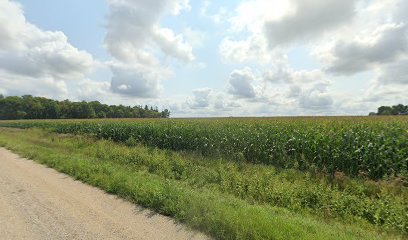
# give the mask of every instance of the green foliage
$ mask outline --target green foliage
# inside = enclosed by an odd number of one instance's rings
[[[331,180],[325,177],[319,177],[293,170],[277,171],[274,167],[226,161],[189,154],[181,154],[171,151],[154,149],[142,146],[130,147],[106,141],[96,141],[90,137],[59,135],[38,130],[24,131],[13,129],[0,129],[0,146],[5,146],[57,169],[83,181],[99,187],[111,193],[116,194],[161,213],[169,215],[209,234],[218,239],[395,239],[404,237],[385,232],[366,223],[365,221],[381,226],[381,230],[390,230],[395,229],[402,233],[407,232],[407,197],[405,189],[394,190],[385,183],[376,185],[375,191],[369,181],[357,181],[338,174]],[[133,140],[129,140],[126,144],[134,146]],[[335,221],[331,218],[337,218],[343,222]]]
[[[408,115],[408,105],[406,106],[405,106],[402,104],[397,104],[399,105],[389,106],[383,106],[379,107],[377,112],[376,115]],[[373,115],[372,113],[371,115]]]
[[[134,107],[119,105],[120,106],[102,104],[97,101],[89,102],[72,102],[68,100],[62,101],[57,101],[40,97],[34,97],[30,95],[24,95],[26,96],[18,97],[12,96],[4,98],[2,95],[0,98],[0,120],[25,119],[76,119],[99,118],[167,118],[170,116],[170,112],[166,109],[160,113],[157,108],[152,107],[143,109],[141,106],[134,106]]]
[[[327,118],[283,118],[261,119],[200,119],[130,120],[44,121],[0,122],[0,126],[18,127],[22,128],[37,127],[48,128],[60,133],[83,134],[90,134],[102,139],[108,139],[125,143],[128,139],[148,146],[171,150],[196,152],[205,156],[220,156],[234,161],[272,165],[282,169],[291,168],[333,174],[337,172],[342,172],[349,176],[365,175],[372,179],[378,179],[396,177],[408,178],[408,118],[402,117],[388,118],[374,117],[329,117]]]

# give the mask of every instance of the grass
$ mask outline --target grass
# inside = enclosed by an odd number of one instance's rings
[[[129,142],[135,142],[150,146],[173,151],[195,151],[208,157],[220,157],[227,158],[232,161],[244,161],[248,163],[271,165],[276,167],[323,172],[333,174],[338,171],[354,177],[363,174],[374,180],[381,180],[398,177],[408,179],[408,131],[408,117],[388,117],[312,117],[275,118],[185,119],[99,119],[77,120],[40,120],[0,121],[0,126],[22,128],[38,127],[52,130],[59,133],[74,134],[91,134],[101,139],[107,139],[122,143]]]
[[[60,135],[37,129],[23,130],[0,128],[0,145],[34,160],[68,174],[77,179],[174,218],[217,239],[389,239],[404,238],[407,226],[407,192],[404,186],[395,182],[376,182],[352,179],[342,176],[332,178],[291,170],[278,170],[271,166],[257,165],[245,163],[236,163],[217,158],[204,157],[190,153],[181,153],[138,145],[130,146],[84,136]]]

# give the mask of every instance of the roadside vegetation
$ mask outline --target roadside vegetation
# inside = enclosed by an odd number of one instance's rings
[[[5,97],[0,94],[0,120],[33,119],[72,119],[107,118],[167,118],[170,116],[170,112],[166,109],[160,112],[157,107],[147,106],[137,106],[109,105],[103,104],[97,101],[85,102],[87,101],[73,102],[68,100],[60,101],[50,99],[42,97],[35,97],[30,95],[18,96],[9,96]]]
[[[281,118],[275,119],[164,120],[20,121],[0,122],[1,126],[33,129],[0,128],[0,144],[24,156],[38,161],[83,181],[174,218],[219,239],[404,239],[408,237],[408,194],[406,176],[408,158],[405,151],[407,144],[407,118]],[[275,136],[272,146],[277,146],[273,153],[278,161],[271,161],[272,157],[256,158],[266,149],[264,136]],[[330,162],[327,155],[342,151],[343,157],[353,153],[351,147],[355,153],[342,166],[340,160]],[[305,153],[312,143],[322,162]],[[252,150],[252,156],[245,151],[244,141]],[[221,140],[225,141],[221,147],[214,146]],[[375,146],[370,151],[366,150],[371,143]],[[375,171],[380,164],[384,171]],[[188,148],[188,141],[196,148]],[[373,163],[368,162],[368,156],[372,157]],[[307,144],[298,145],[303,139]],[[364,154],[370,153],[364,161]],[[286,160],[291,164],[281,164]],[[271,135],[275,129],[278,133]],[[352,168],[346,164],[354,164]],[[207,143],[214,143],[208,147]]]
[[[135,144],[141,143],[148,146],[177,151],[190,151],[206,156],[227,158],[232,161],[269,165],[285,169],[291,168],[331,174],[341,172],[348,176],[366,176],[374,180],[401,177],[408,178],[408,117],[399,117],[319,117],[281,118],[253,118],[197,119],[154,119],[124,120],[120,119],[96,120],[28,121],[6,121],[0,122],[0,126],[23,128],[40,127],[60,133],[81,134],[88,134],[101,139],[107,139],[122,143]]]

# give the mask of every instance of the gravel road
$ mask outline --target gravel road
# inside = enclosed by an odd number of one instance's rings
[[[204,235],[192,231],[181,225],[175,223],[172,219],[152,212],[108,194],[98,189],[74,180],[67,176],[30,160],[24,159],[1,147],[0,150],[0,239],[12,239],[48,239],[52,240],[63,239],[207,239]]]

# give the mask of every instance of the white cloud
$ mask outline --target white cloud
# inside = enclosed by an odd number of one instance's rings
[[[238,70],[234,70],[231,74],[228,81],[229,85],[229,92],[233,95],[238,98],[255,98],[256,96],[255,90],[253,84],[256,78],[254,74],[250,68],[245,68]]]
[[[80,100],[93,101],[96,99],[102,100],[103,99],[111,98],[113,97],[111,92],[110,91],[110,83],[106,81],[99,82],[87,78],[77,82],[74,93],[76,95],[72,97],[74,97],[79,99]]]
[[[188,44],[184,42],[181,35],[175,35],[171,29],[159,27],[159,22],[162,16],[168,14],[178,15],[183,10],[190,8],[187,0],[170,0],[172,1],[158,0],[149,1],[143,0],[109,0],[109,13],[107,17],[107,33],[105,39],[105,44],[109,52],[117,59],[124,62],[134,60],[134,56],[142,49],[151,48],[156,44],[165,54],[183,60],[193,60],[192,49]],[[168,47],[173,44],[172,48]]]
[[[132,97],[149,98],[153,98],[158,96],[162,90],[159,80],[161,77],[161,75],[150,69],[135,65],[136,66],[122,65],[114,65],[110,68],[112,68],[113,75],[110,88],[113,92]]]
[[[371,69],[377,65],[392,62],[396,60],[403,55],[407,55],[408,51],[408,28],[406,24],[402,23],[397,24],[393,23],[388,23],[378,27],[370,34],[364,33],[352,39],[339,40],[329,51],[323,53],[322,60],[329,62],[328,71],[338,74],[344,74],[349,75]]]
[[[259,0],[247,0],[241,2],[235,10],[235,15],[230,18],[231,30],[227,36],[222,40],[219,46],[219,51],[222,57],[229,62],[244,63],[250,62],[264,65],[278,62],[277,59],[282,59],[285,61],[285,54],[281,52],[292,42],[304,44],[306,40],[311,39],[315,40],[320,38],[328,31],[335,31],[337,26],[350,22],[354,17],[357,0],[347,0],[343,1],[331,0],[281,0],[277,1]]]
[[[326,75],[322,71],[317,69],[313,70],[295,70],[287,66],[281,66],[273,70],[269,70],[263,74],[264,81],[274,84],[278,84],[282,88],[286,86],[287,89],[285,95],[277,94],[272,99],[276,98],[279,102],[292,104],[292,106],[296,105],[304,109],[313,110],[320,109],[323,111],[327,111],[332,106],[334,101],[332,96],[329,92],[329,88],[331,84]]]
[[[48,77],[37,78],[26,76],[19,75],[15,74],[11,74],[0,69],[0,84],[3,89],[3,93],[9,95],[13,95],[17,96],[22,95],[32,95],[41,96],[59,99],[65,98],[69,94],[68,90],[67,85],[64,81],[60,80],[56,80],[52,78]]]
[[[295,70],[289,67],[286,62],[286,64],[280,64],[275,67],[269,69],[264,72],[263,77],[265,81],[272,83],[286,83],[301,84],[305,84],[315,82],[319,82],[323,81],[326,77],[324,73],[320,69],[308,70]]]
[[[333,105],[333,100],[331,95],[327,92],[328,85],[329,84],[325,82],[321,82],[319,83],[313,84],[312,86],[300,91],[299,94],[299,99],[298,97],[299,104],[302,108],[311,109],[317,109],[322,111],[323,112],[329,108]]]
[[[212,91],[212,89],[208,88],[202,88],[200,89],[194,89],[193,92],[193,97],[192,99],[188,99],[188,104],[190,108],[194,109],[198,109],[205,108],[209,107],[210,103],[210,95]]]
[[[336,0],[293,0],[289,1],[294,9],[294,11],[278,19],[266,20],[264,24],[264,31],[269,42],[269,46],[273,48],[278,45],[285,44],[295,41],[319,37],[323,33],[349,21],[354,17],[357,0],[344,0],[340,1]]]
[[[80,51],[69,43],[64,33],[57,31],[44,31],[32,24],[26,21],[21,6],[15,2],[7,1],[0,1],[0,8],[2,12],[0,18],[0,68],[10,74],[38,78],[43,78],[61,80],[66,80],[81,79],[92,70],[94,64],[92,56],[88,53],[84,51]]]
[[[185,42],[182,35],[180,34],[176,36],[171,29],[165,28],[160,28],[156,26],[154,28],[154,32],[153,37],[155,41],[162,51],[166,54],[177,59],[181,60],[185,62],[189,62],[193,61],[195,57],[192,52],[192,46]]]
[[[374,82],[365,92],[361,99],[364,102],[371,102],[375,103],[378,108],[380,104],[381,105],[393,105],[401,103],[405,104],[408,100],[408,94],[407,96],[408,89],[408,85],[383,85],[378,82]]]
[[[268,69],[264,72],[255,71],[250,68],[237,69],[232,72],[228,82],[228,91],[235,99],[240,101],[244,107],[236,109],[233,112],[241,112],[245,109],[253,108],[257,111],[245,110],[245,114],[250,114],[262,115],[261,106],[267,104],[274,106],[272,110],[284,114],[283,109],[303,109],[299,114],[318,114],[332,112],[332,107],[335,102],[333,94],[330,90],[332,83],[322,71],[317,69],[313,70],[294,70],[286,64],[276,64],[276,67]],[[269,108],[262,113],[271,113]],[[289,114],[290,110],[285,113]]]
[[[390,103],[406,99],[406,86],[408,82],[407,62],[408,56],[408,2],[403,0],[356,0],[338,1],[308,0],[304,1],[296,0],[269,1],[265,0],[247,0],[241,2],[230,20],[231,28],[219,45],[219,54],[229,63],[247,64],[258,72],[262,72],[261,76],[256,75],[255,79],[263,79],[264,84],[252,84],[257,95],[256,102],[249,103],[247,98],[245,105],[260,109],[261,103],[275,106],[275,111],[282,113],[281,108],[288,108],[298,111],[298,114],[340,114],[356,112],[367,114],[375,100],[377,104]],[[287,54],[294,55],[287,52],[293,46],[312,51],[310,55],[322,63],[313,70],[292,69]],[[345,86],[341,82],[344,78],[327,74],[334,73],[338,75],[350,75],[367,70],[367,74],[361,76],[370,88],[365,92],[352,86]],[[251,87],[240,88],[251,92]],[[377,77],[368,82],[376,72]],[[358,79],[360,87],[363,81]],[[332,89],[337,86],[344,89]],[[351,92],[346,92],[348,87]],[[333,80],[338,81],[334,85]]]
[[[378,81],[384,84],[394,84],[392,83],[399,84],[403,84],[408,85],[408,59],[402,59],[404,60],[397,61],[393,63],[387,65],[381,70],[381,74],[379,77]]]
[[[244,62],[257,62],[266,64],[272,61],[273,55],[268,49],[266,39],[261,35],[253,35],[244,40],[233,40],[229,37],[224,38],[220,44],[219,49],[220,54],[226,61],[231,62],[243,63]]]
[[[184,62],[192,62],[194,58],[192,46],[185,41],[182,34],[175,34],[172,29],[161,27],[159,23],[162,17],[169,14],[178,15],[181,11],[190,9],[189,0],[155,0],[151,1],[141,0],[109,0],[109,13],[107,19],[107,33],[105,39],[105,43],[106,47],[110,53],[119,63],[120,67],[112,67],[113,75],[111,86],[112,91],[128,96],[137,97],[158,97],[162,91],[161,81],[168,76],[169,69],[165,65],[164,60],[159,60],[160,55],[162,54]]]
[[[24,95],[28,94],[61,99],[65,98],[69,96],[69,86],[75,84],[83,79],[96,68],[98,64],[88,52],[79,50],[69,43],[67,38],[63,32],[57,31],[46,31],[41,29],[27,21],[24,15],[21,5],[13,1],[3,1],[0,1],[0,8],[2,12],[0,15],[0,85],[4,92],[10,95]]]
[[[303,40],[306,38],[312,38],[319,37],[321,33],[330,30],[339,25],[351,20],[355,12],[355,7],[358,0],[345,0],[341,1],[335,0],[281,0],[277,1],[259,0],[248,0],[241,3],[236,10],[236,15],[232,17],[230,21],[234,31],[243,32],[245,29],[254,34],[264,34],[269,43],[269,47],[273,48],[279,45],[290,43],[294,41]]]
[[[235,10],[235,15],[229,19],[232,25],[232,30],[240,32],[246,30],[252,33],[259,33],[263,32],[263,28],[266,21],[279,20],[286,16],[294,14],[295,10],[293,3],[288,0],[268,1],[270,0],[247,0],[241,2]]]
[[[217,92],[219,93],[215,93],[213,99],[213,105],[214,111],[223,112],[227,111],[231,111],[234,109],[241,107],[241,106],[237,101],[233,101],[226,95],[222,92]]]
[[[194,89],[191,96],[173,97],[175,98],[164,100],[166,104],[161,104],[168,108],[172,112],[172,116],[177,117],[186,117],[190,116],[203,117],[231,116],[232,115],[236,116],[240,113],[234,111],[241,110],[245,107],[241,103],[239,99],[235,99],[228,94],[223,91],[216,90],[209,88],[200,88],[198,89]]]

